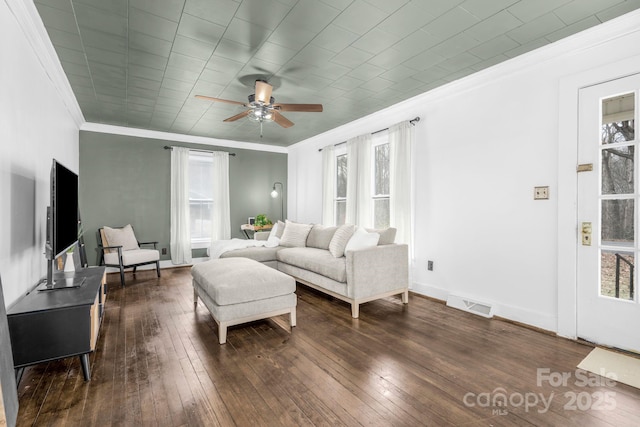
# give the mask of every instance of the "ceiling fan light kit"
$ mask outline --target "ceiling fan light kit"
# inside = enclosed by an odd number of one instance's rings
[[[196,95],[197,98],[216,102],[220,102],[245,106],[248,110],[223,120],[225,122],[232,122],[244,117],[260,123],[260,137],[262,137],[262,123],[274,121],[283,128],[289,128],[295,124],[283,116],[279,111],[304,112],[322,112],[324,107],[320,104],[276,104],[274,97],[271,96],[273,88],[271,84],[264,80],[255,80],[255,93],[248,96],[248,103],[217,98],[201,95]]]

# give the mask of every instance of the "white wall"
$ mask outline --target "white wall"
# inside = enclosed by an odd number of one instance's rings
[[[73,116],[43,65],[43,58],[36,54],[37,39],[27,37],[23,29],[36,9],[32,3],[20,1],[0,2],[0,54],[2,59],[0,69],[0,269],[6,305],[8,306],[37,283],[46,273],[44,251],[46,207],[49,203],[49,175],[53,157],[78,173],[78,118]]]
[[[640,54],[640,12],[633,13],[399,104],[290,147],[289,157],[289,216],[297,221],[321,222],[321,156],[316,149],[420,115],[421,120],[416,127],[416,169],[414,176],[417,192],[415,203],[415,258],[413,262],[413,290],[444,300],[451,293],[493,303],[498,315],[553,331],[558,331],[558,235],[559,170],[569,169],[566,180],[575,175],[575,164],[559,165],[560,82],[571,76]],[[550,186],[550,201],[533,201],[533,186]],[[591,76],[593,84],[617,76],[609,72]],[[573,90],[573,102],[563,103],[564,108],[574,109],[577,104],[577,88]],[[434,272],[427,272],[427,259],[435,262]],[[576,140],[562,140],[562,144],[576,144]],[[640,59],[638,55],[635,72],[640,72]]]

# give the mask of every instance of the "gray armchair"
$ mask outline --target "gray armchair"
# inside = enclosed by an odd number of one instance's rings
[[[125,284],[124,269],[132,267],[134,275],[138,266],[152,264],[156,264],[157,277],[161,276],[160,272],[159,261],[160,255],[157,249],[157,242],[139,242],[136,238],[131,224],[126,226],[114,228],[104,226],[98,230],[98,248],[100,256],[99,265],[119,268],[121,281],[123,288]],[[144,245],[152,245],[154,249],[145,249],[140,247]]]

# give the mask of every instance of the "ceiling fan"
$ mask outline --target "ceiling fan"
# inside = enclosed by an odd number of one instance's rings
[[[224,120],[224,122],[231,122],[246,117],[258,122],[261,124],[261,138],[262,136],[262,123],[266,121],[273,121],[285,128],[289,128],[295,124],[289,120],[280,113],[281,111],[302,112],[322,112],[323,108],[322,104],[293,104],[275,103],[275,99],[271,95],[274,87],[266,81],[259,79],[255,81],[255,93],[248,96],[248,102],[235,101],[201,95],[195,95],[196,98],[207,100],[245,106],[247,110]]]

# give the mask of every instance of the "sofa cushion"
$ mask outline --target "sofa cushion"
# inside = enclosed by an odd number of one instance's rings
[[[312,226],[311,224],[307,224],[295,223],[287,220],[284,232],[280,240],[280,245],[286,247],[305,247],[307,238]]]
[[[344,251],[346,252],[356,250],[368,248],[377,246],[380,238],[380,234],[373,232],[370,233],[360,226],[354,233],[347,244]]]
[[[369,232],[374,232],[379,234],[380,238],[377,245],[386,245],[395,243],[395,237],[398,229],[391,227],[384,229],[374,229],[366,228],[365,230]]]
[[[306,246],[315,248],[328,250],[331,241],[338,227],[332,226],[326,226],[319,224],[314,224],[307,238]]]
[[[354,232],[354,225],[346,224],[339,227],[336,231],[331,241],[329,246],[329,250],[332,255],[337,258],[344,256],[344,250],[349,240]]]
[[[278,220],[276,224],[278,226],[274,228],[276,229],[275,233],[275,236],[279,238],[279,239],[282,238],[283,232],[284,234],[285,227],[286,225],[284,221]]]
[[[278,251],[277,256],[278,261],[284,263],[298,267],[321,275],[342,283],[346,282],[346,257],[335,258],[329,251],[316,248],[306,248],[286,248]]]
[[[220,258],[229,258],[240,257],[247,258],[260,262],[276,261],[276,254],[281,247],[247,247],[249,248],[238,249],[226,252],[220,255]]]

